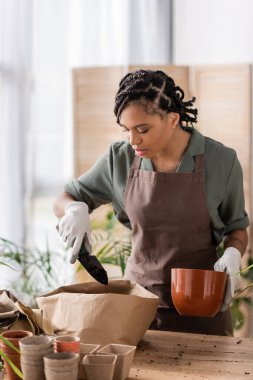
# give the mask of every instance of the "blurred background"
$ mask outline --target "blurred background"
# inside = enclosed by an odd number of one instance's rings
[[[65,0],[0,0],[0,233],[2,252],[0,262],[10,265],[15,271],[4,265],[0,266],[0,289],[14,283],[18,294],[35,293],[69,282],[74,270],[67,264],[67,255],[55,229],[57,221],[52,211],[53,200],[67,182],[87,168],[104,152],[112,141],[120,138],[113,115],[113,97],[120,77],[132,68],[148,66],[162,68],[184,87],[187,95],[196,95],[200,112],[199,128],[204,133],[236,149],[244,171],[247,210],[251,218],[252,198],[251,194],[252,142],[252,101],[253,23],[253,2],[249,0],[238,1],[234,0]],[[235,306],[236,321],[246,336],[253,336],[251,294],[246,294]],[[113,230],[118,228],[109,209],[102,218],[98,215],[94,220],[94,226],[107,231],[111,238]],[[114,257],[111,263],[121,269],[114,275],[119,277],[124,269],[124,260],[119,264]],[[27,280],[21,291],[17,284],[20,278],[20,267]],[[250,241],[245,267],[251,263]],[[245,277],[245,287],[253,280],[251,274]],[[123,252],[129,253],[129,247],[124,241]],[[98,233],[94,239],[100,242],[104,239]]]

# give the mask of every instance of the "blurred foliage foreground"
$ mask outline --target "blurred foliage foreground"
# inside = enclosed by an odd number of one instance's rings
[[[31,306],[36,306],[35,298],[39,295],[44,294],[60,286],[73,283],[76,267],[77,271],[86,270],[80,265],[77,267],[70,266],[69,259],[66,249],[62,248],[58,250],[51,250],[47,241],[46,249],[42,250],[36,247],[32,248],[16,244],[13,242],[0,237],[0,266],[7,268],[10,273],[10,281],[9,288],[22,302]],[[93,254],[97,256],[99,260],[102,264],[109,264],[119,266],[123,277],[127,259],[131,252],[130,236],[124,227],[123,231],[112,210],[107,212],[102,221],[97,220],[93,220],[91,224],[92,230],[92,240]]]

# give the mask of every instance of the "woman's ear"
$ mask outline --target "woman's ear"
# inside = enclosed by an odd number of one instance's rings
[[[180,119],[180,115],[179,114],[174,112],[170,112],[169,115],[169,122],[172,129],[175,129],[179,123]]]

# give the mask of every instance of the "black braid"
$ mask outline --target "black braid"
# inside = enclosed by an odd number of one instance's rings
[[[180,122],[182,127],[187,127],[197,122],[197,109],[192,107],[196,99],[195,97],[188,101],[184,101],[184,91],[178,86],[176,86],[174,80],[161,71],[144,70],[142,69],[131,73],[126,74],[120,81],[118,91],[116,95],[114,111],[118,124],[122,111],[131,103],[138,103],[142,105],[147,113],[158,113],[163,117],[165,113],[174,112],[180,114]]]

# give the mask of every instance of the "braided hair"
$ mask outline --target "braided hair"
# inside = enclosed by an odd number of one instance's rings
[[[134,104],[136,103],[142,105],[147,113],[154,114],[160,114],[162,119],[167,113],[172,112],[178,113],[180,117],[180,124],[182,128],[190,126],[192,127],[192,124],[197,122],[197,114],[198,112],[196,108],[192,108],[195,101],[195,97],[188,101],[183,101],[184,97],[184,91],[178,86],[176,86],[174,80],[162,71],[156,71],[140,69],[134,72],[126,74],[119,83],[119,88],[116,95],[114,111],[118,124],[122,111],[130,104]]]

